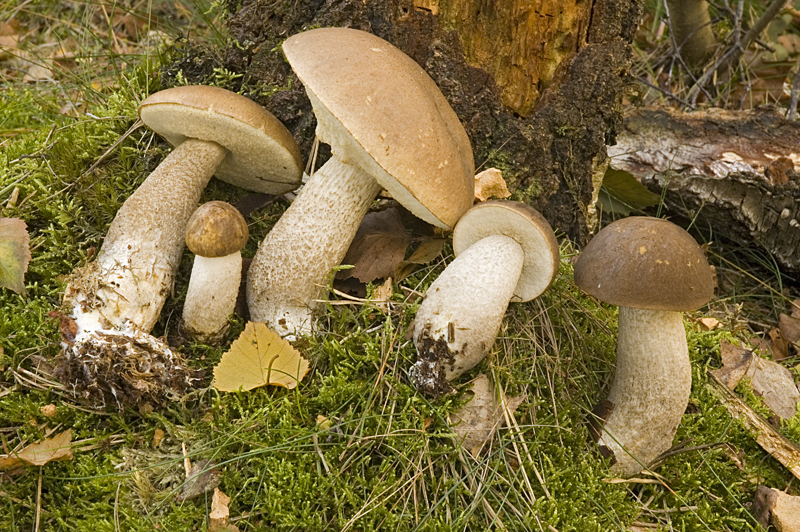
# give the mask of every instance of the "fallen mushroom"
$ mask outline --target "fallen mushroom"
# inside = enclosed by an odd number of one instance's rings
[[[299,149],[289,132],[275,117],[251,100],[221,88],[204,86],[182,86],[155,93],[141,103],[138,114],[144,123],[176,147],[122,205],[110,227],[97,259],[74,274],[64,296],[64,306],[71,311],[77,325],[76,343],[90,341],[93,331],[105,330],[106,337],[116,329],[136,328],[146,333],[152,329],[172,288],[174,275],[182,255],[186,225],[212,175],[247,189],[276,194],[298,187],[302,174],[302,162]]]
[[[241,281],[242,263],[241,250],[247,242],[248,234],[247,223],[239,210],[224,201],[210,201],[199,207],[189,219],[185,241],[189,250],[196,254],[183,309],[183,327],[192,336],[199,340],[212,343],[217,342],[228,328],[228,318],[234,311]]]
[[[432,224],[449,230],[472,204],[474,165],[469,140],[458,118],[432,80],[411,58],[380,38],[365,32],[344,28],[321,28],[294,35],[282,44],[286,57],[305,87],[317,118],[317,138],[331,145],[332,156],[312,177],[263,241],[250,266],[246,290],[252,319],[265,323],[284,336],[311,332],[314,308],[320,298],[331,270],[341,262],[370,204],[382,187],[415,215]]]
[[[696,309],[708,302],[713,295],[712,272],[700,247],[686,231],[667,220],[645,217],[630,217],[615,221],[598,232],[578,257],[574,271],[575,282],[581,289],[602,301],[619,306],[618,346],[615,379],[607,399],[595,409],[598,421],[592,430],[603,455],[612,458],[611,472],[623,475],[635,475],[671,446],[682,416],[687,406],[691,389],[691,367],[681,312]]]
[[[536,298],[548,288],[557,274],[559,263],[559,247],[551,227],[538,211],[520,202],[496,200],[477,204],[462,217],[454,230],[453,245],[456,258],[430,286],[415,318],[414,339],[419,356],[412,370],[412,379],[416,387],[426,395],[437,397],[452,390],[448,382],[472,368],[482,360],[494,344],[509,302],[523,302]]]

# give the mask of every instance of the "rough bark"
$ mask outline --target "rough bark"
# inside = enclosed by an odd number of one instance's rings
[[[772,254],[781,266],[789,271],[800,272],[800,176],[794,167],[800,160],[800,123],[785,120],[772,109],[762,108],[747,112],[733,112],[718,110],[690,113],[662,110],[639,110],[628,116],[614,146],[609,149],[613,167],[630,172],[655,194],[663,194],[666,214],[691,221],[702,230],[709,229],[712,239],[727,239],[746,246],[755,244]]]
[[[179,75],[193,83],[213,82],[215,67],[242,74],[227,87],[250,96],[275,114],[293,132],[305,154],[309,153],[314,134],[315,120],[305,93],[280,52],[280,43],[291,34],[316,26],[347,26],[369,31],[391,42],[417,61],[433,78],[465,126],[473,146],[477,165],[500,168],[516,198],[539,209],[554,227],[583,243],[593,222],[592,209],[598,182],[595,162],[605,160],[605,145],[612,142],[621,120],[620,104],[631,59],[630,43],[641,13],[643,0],[600,0],[592,2],[469,0],[303,0],[285,1],[247,0],[231,4],[227,22],[232,42],[222,52],[200,49],[195,43],[184,42],[175,61],[164,73],[164,84],[173,85]]]

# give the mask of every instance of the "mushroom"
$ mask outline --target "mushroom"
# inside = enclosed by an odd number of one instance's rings
[[[205,86],[182,86],[155,93],[141,103],[138,116],[145,124],[168,140],[175,148],[124,203],[110,226],[97,260],[74,274],[64,296],[64,305],[73,312],[80,338],[97,330],[129,327],[128,322],[146,334],[152,329],[172,288],[174,275],[182,254],[187,223],[212,175],[239,186],[259,192],[279,194],[298,187],[302,174],[302,163],[299,148],[289,132],[272,114],[245,97],[220,88]]]
[[[555,278],[559,265],[559,247],[552,228],[539,212],[527,205],[513,201],[494,200],[477,204],[462,217],[454,231],[453,246],[456,257],[430,286],[416,316],[413,337],[418,353],[418,359],[413,368],[412,379],[416,387],[426,395],[437,397],[452,390],[448,382],[472,368],[482,360],[494,344],[509,302],[524,302],[536,298],[548,288]]]
[[[619,306],[618,339],[616,373],[608,398],[595,409],[597,418],[592,430],[603,455],[612,458],[611,471],[628,476],[638,473],[671,446],[682,416],[687,406],[691,389],[691,367],[681,311],[695,310],[708,302],[713,295],[712,272],[700,247],[686,231],[667,220],[645,217],[630,217],[615,221],[598,232],[576,260],[574,271],[575,282],[584,291],[604,302]]]
[[[183,327],[192,336],[199,340],[212,343],[218,341],[228,328],[228,318],[234,311],[241,281],[242,265],[241,250],[247,242],[248,234],[247,224],[240,211],[230,204],[222,201],[210,201],[199,207],[190,217],[186,233],[186,245],[195,257],[183,310]]]
[[[264,322],[283,336],[307,333],[312,330],[313,309],[322,294],[331,270],[341,262],[370,204],[382,187],[416,216],[439,227],[450,229],[473,202],[474,164],[469,140],[458,118],[432,80],[413,60],[379,37],[357,30],[342,28],[321,28],[294,35],[283,43],[285,56],[305,87],[317,119],[316,137],[331,145],[332,157],[316,171],[261,244],[248,271],[247,296],[252,319]]]

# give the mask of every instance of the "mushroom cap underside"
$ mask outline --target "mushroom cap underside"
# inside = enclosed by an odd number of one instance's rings
[[[294,35],[284,42],[283,49],[287,59],[307,90],[318,120],[317,132],[321,140],[331,144],[333,153],[345,162],[358,165],[377,180],[396,199],[417,216],[440,227],[451,228],[472,204],[474,190],[474,162],[470,141],[458,118],[434,82],[416,62],[391,44],[369,33],[347,28],[321,28]]]
[[[574,273],[575,282],[581,289],[603,301],[614,305],[647,310],[683,311],[696,309],[708,302],[713,296],[713,275],[702,250],[695,240],[682,228],[664,219],[648,217],[628,217],[613,222],[597,233],[579,256],[575,264]]]
[[[453,236],[453,246],[456,257],[480,239],[495,235],[503,235],[516,241],[521,247],[524,253],[524,260],[521,274],[514,292],[513,302],[528,301],[541,295],[553,282],[558,272],[560,257],[559,246],[552,228],[543,216],[536,209],[517,201],[491,200],[477,204],[464,214],[457,224]]]
[[[190,138],[214,142],[223,146],[228,150],[228,154],[215,173],[217,177],[236,186],[262,193],[279,194],[292,190],[301,184],[303,165],[299,147],[289,131],[280,121],[260,105],[245,97],[218,87],[208,86],[179,86],[154,93],[142,102],[138,109],[140,120],[175,147]]]
[[[185,241],[188,248],[197,255],[210,258],[223,257],[239,251],[245,246],[249,233],[247,223],[238,209],[226,202],[214,200],[203,204],[193,213],[188,222]]]

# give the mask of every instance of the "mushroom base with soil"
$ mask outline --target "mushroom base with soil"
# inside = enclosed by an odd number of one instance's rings
[[[524,249],[513,239],[500,234],[480,239],[460,254],[430,286],[415,319],[414,339],[418,352],[418,359],[413,368],[412,380],[417,388],[426,395],[437,397],[452,390],[449,382],[478,364],[486,355],[493,345],[509,303],[514,294],[524,263]]]
[[[676,311],[646,310],[620,307],[616,373],[609,397],[595,409],[596,418],[592,428],[602,454],[612,458],[611,472],[622,475],[635,475],[671,447],[682,416],[688,404],[691,387],[691,369],[682,314]]]

